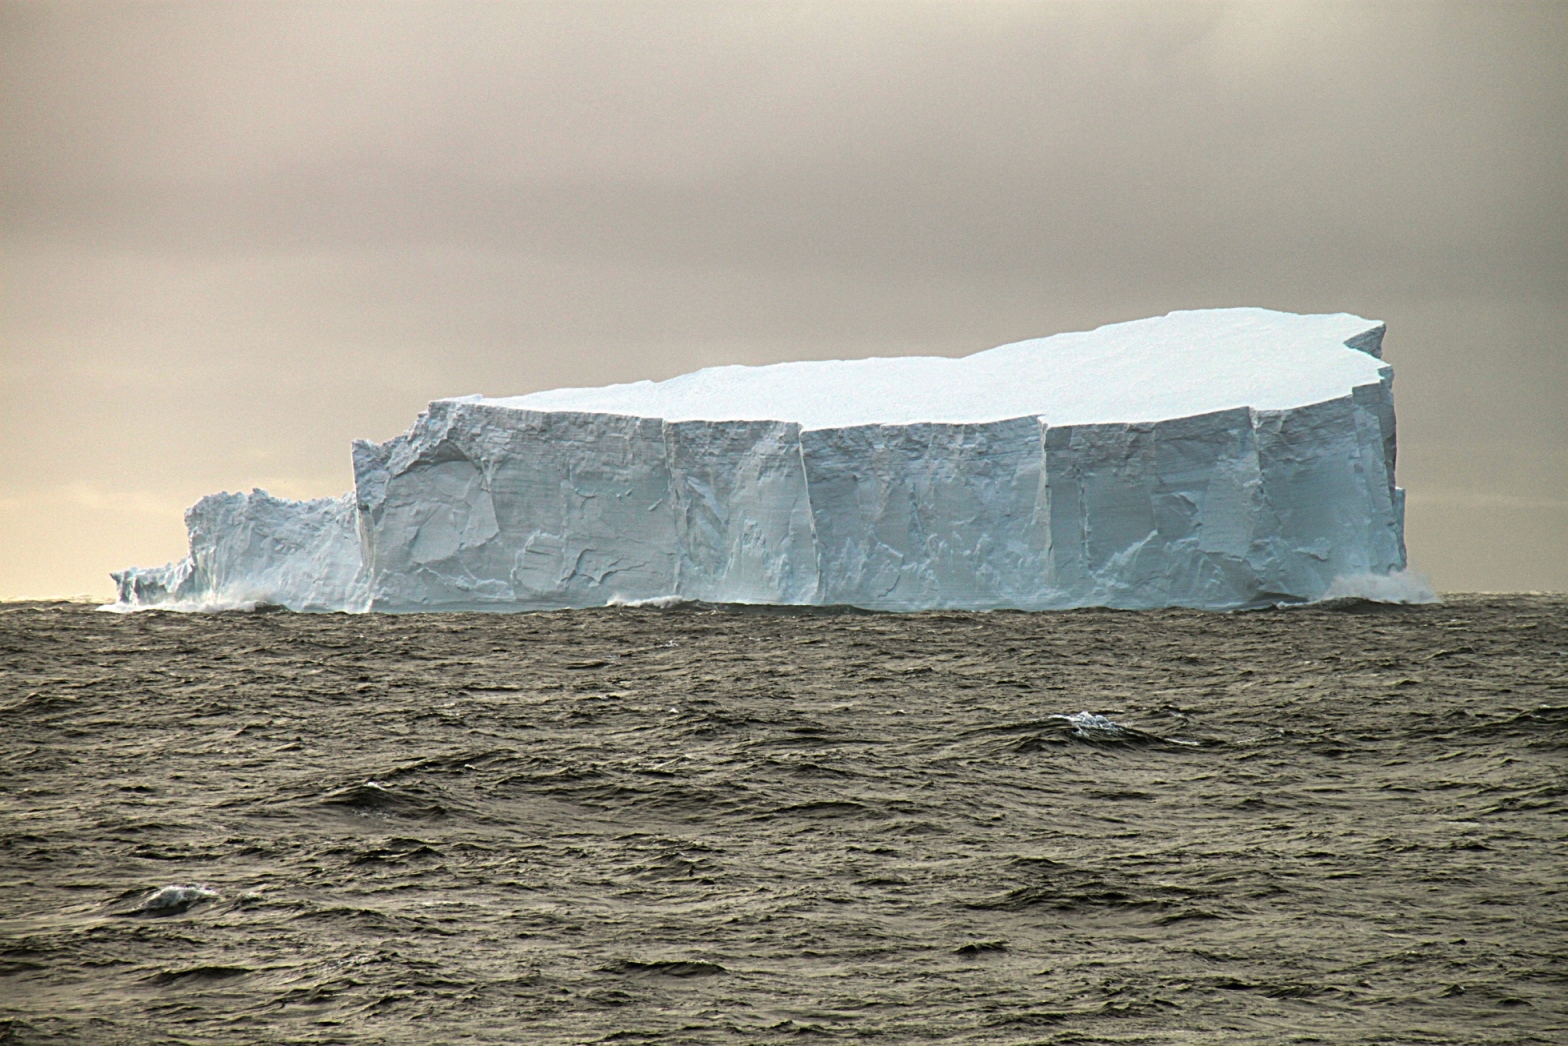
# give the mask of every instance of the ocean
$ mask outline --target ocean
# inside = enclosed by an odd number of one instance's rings
[[[1110,611],[886,614],[699,606],[505,615],[109,614],[76,604],[0,604],[0,1043],[1362,1043],[1566,1043],[1568,1022],[1568,596],[1451,596],[1444,604],[1396,607],[1355,601],[1252,613]]]

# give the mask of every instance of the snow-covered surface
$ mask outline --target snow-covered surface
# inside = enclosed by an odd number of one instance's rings
[[[1403,570],[1403,492],[1395,486],[1392,370],[1380,360],[1382,324],[1347,315],[1297,316],[1252,308],[1188,312],[1008,345],[960,359],[924,357],[713,368],[663,382],[544,392],[522,397],[437,399],[403,437],[354,444],[355,493],[336,500],[285,502],[260,493],[207,497],[188,513],[193,554],[178,564],[117,574],[122,607],[227,605],[258,600],[309,610],[537,609],[613,605],[664,605],[678,601],[853,605],[882,609],[1185,605],[1220,608],[1315,600],[1352,582],[1364,591]]]
[[[660,382],[645,381],[597,388],[567,388],[508,398],[472,397],[473,402],[527,410],[618,414],[675,421],[768,420],[796,422],[804,431],[866,425],[971,424],[1037,415],[1052,425],[1152,421],[1203,414],[1238,407],[1277,411],[1332,399],[1358,385],[1378,382],[1379,361],[1366,353],[1346,350],[1346,342],[1379,326],[1349,314],[1301,316],[1254,308],[1189,311],[1010,344],[956,359],[930,356],[791,362],[759,367],[733,366],[709,368]]]

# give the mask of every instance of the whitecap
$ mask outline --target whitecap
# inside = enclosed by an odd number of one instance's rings
[[[1062,722],[1070,726],[1070,734],[1077,738],[1096,743],[1119,742],[1133,742],[1175,745],[1187,747],[1199,747],[1201,742],[1183,739],[1163,737],[1119,723],[1105,716],[1087,711],[1082,711],[1068,715],[1051,715],[1048,719]]]
[[[677,595],[668,595],[643,599],[630,599],[617,595],[608,600],[607,605],[611,607],[657,609],[665,609],[681,605],[692,601],[685,597]]]
[[[1050,719],[1063,721],[1071,725],[1073,735],[1084,739],[1101,741],[1125,739],[1129,734],[1129,729],[1104,716],[1086,711],[1082,711],[1069,715],[1051,715]]]
[[[1403,570],[1380,574],[1368,573],[1336,577],[1318,602],[1355,599],[1388,604],[1430,604],[1442,602],[1429,579],[1419,571]]]
[[[218,898],[219,894],[203,886],[193,885],[179,885],[171,884],[158,889],[142,901],[135,911],[143,914],[154,915],[169,915],[182,913],[197,904]]]
[[[153,610],[174,612],[203,614],[235,611],[248,612],[282,608],[278,604],[267,598],[245,598],[217,595],[208,598],[196,600],[171,600],[153,603],[130,603],[120,602],[102,605],[96,608],[100,611],[114,613],[134,613]]]

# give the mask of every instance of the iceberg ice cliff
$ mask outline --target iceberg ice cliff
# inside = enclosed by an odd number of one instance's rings
[[[1178,606],[1229,608],[1320,599],[1341,578],[1377,577],[1404,569],[1403,491],[1396,487],[1392,369],[1379,359],[1384,325],[1346,314],[1301,316],[1258,309],[1197,310],[1003,346],[962,358],[910,357],[711,368],[665,381],[543,392],[520,397],[439,399],[399,438],[353,445],[355,492],[336,500],[284,501],[260,492],[208,496],[186,513],[192,553],[177,564],[117,573],[120,606],[196,606],[265,601],[308,610],[528,610],[685,599],[745,603],[847,605],[886,610]]]
[[[187,557],[159,568],[134,568],[115,574],[119,607],[167,607],[173,609],[219,609],[275,602],[299,610],[363,609],[366,604],[354,496],[304,501],[279,500],[258,489],[250,494],[214,494],[202,499],[185,513],[191,551]]]

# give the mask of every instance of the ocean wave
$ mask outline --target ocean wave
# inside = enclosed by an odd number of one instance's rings
[[[120,614],[153,611],[205,614],[227,612],[265,612],[289,609],[265,597],[217,595],[210,598],[198,600],[172,600],[154,603],[128,603],[118,602],[97,606],[98,611]]]
[[[1340,576],[1334,580],[1316,604],[1348,600],[1400,605],[1419,605],[1441,603],[1440,599],[1427,576],[1417,571],[1404,570],[1381,574],[1370,573]]]
[[[1199,747],[1203,742],[1164,737],[1117,722],[1105,716],[1087,711],[1081,711],[1068,715],[1051,715],[1047,720],[1065,724],[1071,737],[1097,744],[1136,742],[1174,745],[1186,747]]]
[[[160,916],[180,914],[201,903],[217,899],[220,894],[203,886],[170,884],[155,890],[138,904],[134,910],[134,914]]]
[[[645,609],[667,609],[696,602],[680,595],[670,595],[641,599],[631,599],[617,595],[610,598],[607,605],[611,607]]]

